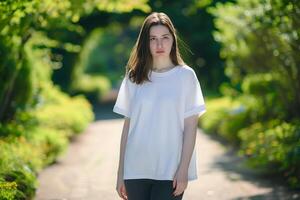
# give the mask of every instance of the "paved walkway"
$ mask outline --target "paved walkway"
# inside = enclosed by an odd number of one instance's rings
[[[120,200],[115,189],[120,140],[123,123],[123,119],[102,119],[91,124],[84,133],[78,136],[70,145],[66,154],[59,158],[58,161],[41,172],[38,177],[39,185],[35,200]],[[242,160],[234,155],[233,151],[226,149],[223,145],[204,133],[199,128],[196,143],[198,162],[198,179],[189,183],[184,196],[183,200],[244,200],[248,199],[259,200],[281,200],[300,199],[300,194],[293,191],[288,191],[278,183],[274,183],[274,180],[267,177],[263,177],[242,166]]]

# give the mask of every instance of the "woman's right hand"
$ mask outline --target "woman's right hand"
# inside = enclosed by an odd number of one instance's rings
[[[122,199],[127,200],[128,200],[127,194],[125,186],[124,181],[122,178],[118,177],[117,182],[116,191],[117,189],[118,194]]]

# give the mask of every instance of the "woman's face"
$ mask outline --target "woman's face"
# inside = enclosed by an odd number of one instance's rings
[[[162,25],[155,25],[150,28],[149,36],[150,35],[149,39],[150,45],[150,51],[151,53],[153,58],[162,57],[164,57],[168,58],[170,54],[173,42],[173,38],[167,27]]]

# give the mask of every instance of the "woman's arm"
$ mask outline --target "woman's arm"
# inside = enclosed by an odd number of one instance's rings
[[[196,137],[198,120],[198,115],[194,115],[189,117],[185,118],[184,123],[184,130],[183,143],[181,157],[180,163],[174,177],[173,184],[173,188],[177,187],[173,193],[176,196],[180,195],[187,187],[188,181],[188,171],[189,165],[192,155],[196,141]]]
[[[196,137],[198,121],[198,115],[195,115],[185,118],[184,123],[184,128],[183,145],[182,150],[181,159],[179,167],[180,168],[185,171],[185,170],[188,171],[189,164],[191,159],[192,155],[195,145],[196,141]]]
[[[120,146],[119,163],[118,172],[118,176],[121,178],[123,178],[124,168],[124,157],[126,145],[128,134],[130,122],[130,118],[126,117],[125,118],[122,133]]]

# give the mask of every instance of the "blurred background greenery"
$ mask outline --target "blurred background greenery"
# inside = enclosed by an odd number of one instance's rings
[[[236,147],[240,155],[246,156],[251,166],[282,177],[288,187],[300,189],[300,91],[300,2],[296,0],[182,0],[138,0],[134,1],[120,0],[112,1],[94,0],[7,0],[0,2],[0,162],[0,199],[27,199],[33,197],[37,186],[36,177],[39,171],[51,163],[64,152],[72,137],[82,132],[95,118],[92,107],[104,102],[112,91],[118,88],[125,71],[125,66],[143,20],[152,11],[165,12],[170,16],[178,32],[180,49],[187,64],[194,68],[201,83],[207,106],[207,113],[199,119],[199,125],[208,134],[216,134],[227,140],[229,145]]]

